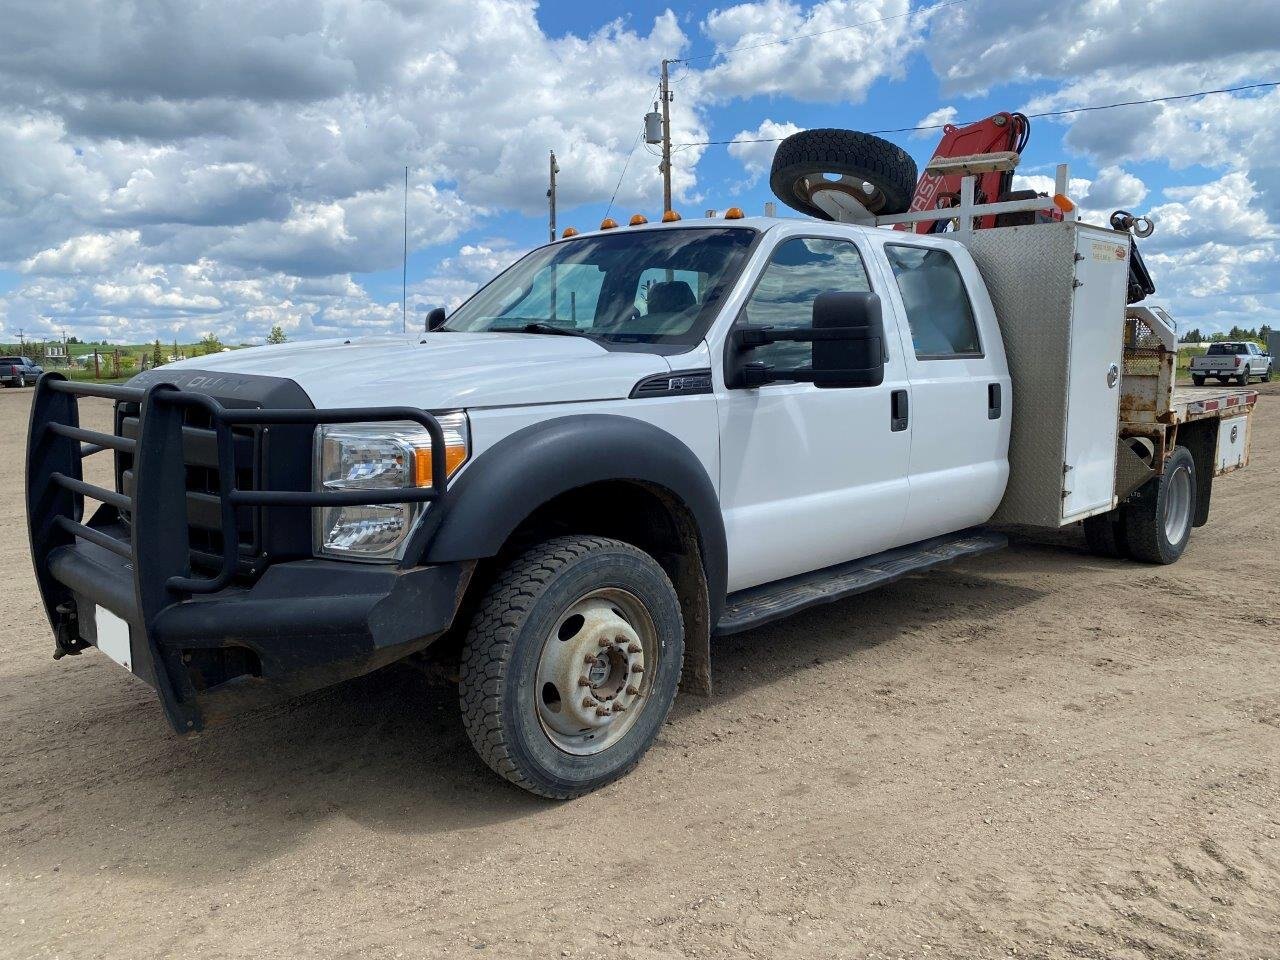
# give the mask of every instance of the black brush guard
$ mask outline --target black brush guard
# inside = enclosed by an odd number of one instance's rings
[[[79,633],[75,590],[54,569],[81,541],[117,557],[114,587],[100,587],[103,605],[130,624],[133,672],[156,688],[172,725],[179,730],[199,729],[204,719],[182,668],[157,641],[155,626],[162,613],[185,601],[228,590],[237,574],[239,555],[236,514],[237,507],[317,507],[435,501],[443,495],[447,480],[443,431],[435,417],[421,410],[405,407],[310,409],[231,409],[208,396],[160,382],[144,388],[76,383],[57,373],[45,373],[38,383],[32,405],[27,460],[27,507],[30,542],[37,581],[55,637],[55,658],[90,645]],[[432,486],[360,491],[243,490],[236,487],[232,426],[311,425],[404,420],[423,426],[432,439]],[[193,575],[189,537],[183,444],[184,412],[194,407],[206,412],[216,434],[222,542],[221,567],[211,576]],[[81,428],[77,400],[83,395],[139,405],[137,439]],[[83,458],[107,450],[133,455],[133,496],[85,482],[82,469]],[[362,569],[342,576],[347,581],[389,582],[398,586],[396,571]],[[105,505],[90,520],[84,517],[85,497]],[[199,604],[193,623],[209,623],[210,604]],[[127,527],[115,521],[121,511],[131,516]],[[376,588],[355,596],[379,597]],[[121,572],[131,573],[131,591]]]

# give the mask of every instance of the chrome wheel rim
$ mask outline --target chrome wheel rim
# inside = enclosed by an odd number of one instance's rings
[[[559,750],[573,755],[589,755],[601,752],[620,740],[636,724],[655,676],[660,654],[656,626],[641,600],[628,592],[613,587],[590,592],[567,607],[543,642],[535,678],[534,696],[539,723],[548,740]]]
[[[1177,544],[1181,542],[1190,524],[1192,495],[1191,475],[1184,465],[1177,468],[1168,478],[1164,500],[1164,524],[1166,537],[1170,544]]]

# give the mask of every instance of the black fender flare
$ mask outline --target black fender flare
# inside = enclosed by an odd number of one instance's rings
[[[687,508],[697,526],[712,623],[717,622],[725,600],[727,585],[727,543],[717,491],[701,462],[686,444],[654,425],[630,417],[606,414],[589,414],[551,419],[516,431],[485,451],[450,485],[441,501],[428,511],[406,550],[406,563],[447,563],[495,556],[513,532],[535,510],[558,495],[595,482],[623,480],[647,483],[667,490]]]

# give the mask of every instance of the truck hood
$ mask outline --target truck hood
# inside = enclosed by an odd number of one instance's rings
[[[408,405],[426,409],[474,408],[626,398],[639,380],[672,369],[660,355],[609,350],[586,338],[548,335],[445,332],[363,339],[318,341],[257,347],[197,357],[164,366],[147,376],[160,380],[184,370],[281,377],[295,381],[318,407]]]

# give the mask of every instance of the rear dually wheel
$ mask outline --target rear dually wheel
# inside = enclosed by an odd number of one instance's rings
[[[1124,532],[1129,555],[1135,559],[1158,564],[1170,564],[1178,560],[1185,550],[1191,535],[1196,509],[1196,479],[1194,458],[1186,447],[1178,446],[1167,461],[1160,476],[1151,479],[1126,503],[1124,509],[1125,527]]]

